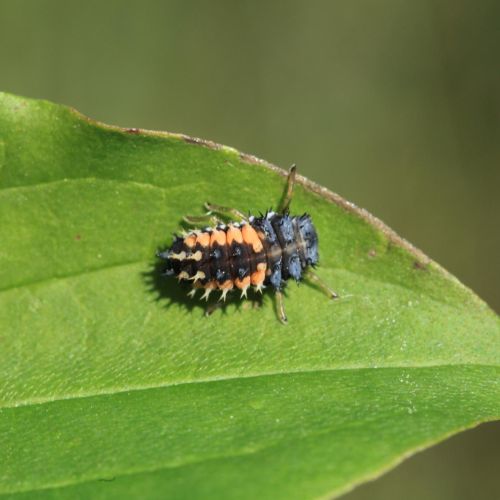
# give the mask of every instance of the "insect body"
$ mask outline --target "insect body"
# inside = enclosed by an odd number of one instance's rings
[[[327,287],[311,269],[318,263],[318,239],[316,230],[309,215],[290,216],[287,209],[291,199],[296,168],[292,167],[290,171],[285,199],[279,212],[269,212],[258,217],[252,216],[246,217],[237,210],[207,204],[208,214],[203,217],[185,217],[188,223],[196,224],[209,221],[214,223],[213,227],[192,231],[181,237],[175,236],[172,247],[158,255],[166,261],[165,275],[175,275],[180,280],[192,281],[193,288],[190,293],[193,297],[197,289],[203,289],[202,298],[207,299],[212,291],[219,290],[223,301],[230,291],[239,290],[242,297],[246,297],[248,288],[253,287],[258,292],[267,287],[274,289],[278,302],[279,316],[281,321],[286,323],[282,292],[287,280],[291,278],[298,282],[304,277],[314,280],[334,299],[337,295]],[[216,217],[214,212],[239,219],[226,224]]]

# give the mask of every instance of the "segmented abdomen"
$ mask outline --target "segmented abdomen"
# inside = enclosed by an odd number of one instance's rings
[[[206,288],[205,296],[213,289],[221,289],[224,297],[229,290],[236,288],[244,295],[251,284],[258,290],[268,285],[280,290],[290,277],[297,281],[301,279],[303,270],[309,265],[315,265],[318,260],[317,248],[318,244],[317,235],[309,215],[295,216],[270,212],[264,216],[249,218],[249,222],[235,223],[191,232],[186,237],[176,237],[171,248],[159,255],[167,261],[166,274],[173,274],[180,279],[191,280],[196,288]]]

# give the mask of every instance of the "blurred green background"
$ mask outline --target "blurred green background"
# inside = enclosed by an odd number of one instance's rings
[[[500,311],[500,64],[500,4],[499,0],[349,1],[151,1],[0,0],[0,89],[31,97],[44,98],[72,106],[91,117],[116,125],[181,132],[227,144],[285,167],[296,162],[300,172],[375,214],[481,295],[496,311]],[[487,424],[414,457],[375,483],[370,483],[345,496],[349,500],[374,499],[499,499],[500,424]]]

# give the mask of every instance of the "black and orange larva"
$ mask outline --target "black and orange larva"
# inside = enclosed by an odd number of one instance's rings
[[[285,198],[278,212],[268,211],[265,215],[245,217],[240,211],[206,203],[208,213],[201,217],[184,217],[185,221],[191,224],[197,224],[209,221],[215,225],[199,230],[194,230],[180,237],[175,235],[173,245],[167,250],[158,254],[166,263],[164,275],[174,275],[180,280],[192,280],[193,288],[189,294],[193,297],[198,289],[204,289],[202,298],[207,299],[212,291],[217,290],[221,292],[220,300],[225,300],[227,294],[233,290],[239,290],[242,297],[246,297],[248,289],[253,286],[258,292],[267,287],[274,289],[278,302],[279,319],[285,324],[287,320],[284,309],[282,291],[288,279],[292,278],[298,282],[306,276],[314,281],[333,298],[338,296],[327,287],[311,269],[318,263],[318,236],[310,216],[306,214],[295,216],[289,214],[288,209],[291,200],[295,178],[295,166],[290,169]],[[214,213],[239,219],[237,221],[223,223]]]

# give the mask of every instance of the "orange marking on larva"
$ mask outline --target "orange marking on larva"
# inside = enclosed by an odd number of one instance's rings
[[[196,242],[198,243],[204,248],[208,247],[210,243],[210,235],[209,233],[201,232],[203,233],[199,233],[196,237]]]
[[[266,263],[259,263],[257,266],[257,270],[252,273],[251,278],[251,284],[254,285],[262,285],[264,281],[266,268],[267,267]]]
[[[217,287],[217,281],[213,280],[208,282],[202,287],[209,289],[216,289]]]
[[[230,280],[226,280],[226,281],[220,284],[218,284],[218,288],[223,290],[226,289],[228,290],[233,288],[233,282]]]
[[[258,236],[254,228],[249,224],[245,224],[242,228],[242,232],[243,240],[248,244],[252,246],[254,252],[257,253],[263,250],[263,246],[261,241]]]
[[[248,288],[246,287],[250,286],[251,282],[250,276],[247,276],[242,279],[237,278],[235,281],[235,283],[236,287],[242,290]]]
[[[265,277],[265,273],[261,271],[255,271],[251,276],[251,284],[254,285],[261,285],[264,281]]]
[[[227,244],[230,245],[234,241],[239,244],[243,243],[243,237],[240,229],[239,228],[232,225],[230,225],[228,229],[226,234],[227,238]]]
[[[196,235],[194,234],[190,234],[184,239],[184,243],[188,248],[192,248],[195,246],[196,242]]]
[[[216,243],[220,246],[224,246],[226,243],[226,234],[224,231],[220,230],[214,230],[211,235],[210,242],[210,246],[213,246],[215,242]]]

